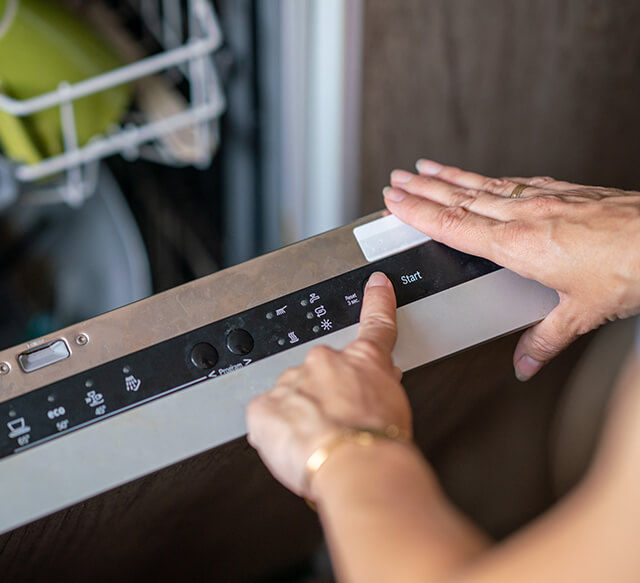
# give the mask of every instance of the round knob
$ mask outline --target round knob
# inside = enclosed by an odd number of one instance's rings
[[[234,354],[239,355],[245,355],[251,352],[254,346],[254,340],[250,333],[242,329],[237,329],[229,332],[226,341],[227,348]]]
[[[218,361],[219,356],[217,350],[210,344],[206,342],[202,342],[195,345],[192,350],[190,355],[191,361],[197,368],[205,370],[212,369]]]

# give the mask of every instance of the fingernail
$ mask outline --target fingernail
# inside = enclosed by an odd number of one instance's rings
[[[399,202],[403,200],[406,195],[403,191],[389,187],[385,187],[383,190],[384,197],[390,200],[395,202]]]
[[[368,288],[372,287],[387,286],[389,285],[389,281],[385,274],[381,272],[374,272],[368,279],[366,287]]]
[[[414,175],[410,173],[403,170],[394,170],[391,174],[391,178],[393,182],[402,183],[407,183],[413,179]]]
[[[442,165],[436,162],[429,160],[423,159],[417,160],[416,167],[420,173],[430,175],[435,175],[439,173],[443,169]]]
[[[515,368],[515,374],[517,379],[522,382],[526,382],[536,374],[542,367],[544,364],[524,354],[516,363]]]

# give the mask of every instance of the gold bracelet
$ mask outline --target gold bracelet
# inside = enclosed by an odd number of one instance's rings
[[[411,443],[410,435],[403,431],[397,425],[390,425],[383,430],[371,428],[345,427],[340,431],[329,441],[315,450],[307,459],[305,465],[305,481],[306,491],[310,490],[311,482],[313,478],[331,455],[341,444],[352,443],[365,447],[369,447],[374,443],[376,439],[382,439],[404,443]],[[306,499],[307,503],[312,509],[316,510],[315,505],[312,501]]]

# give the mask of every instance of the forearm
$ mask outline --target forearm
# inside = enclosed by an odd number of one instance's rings
[[[419,452],[403,444],[379,440],[370,448],[348,443],[335,450],[313,480],[313,490],[339,581],[351,583],[383,581],[423,583],[441,578],[445,574],[458,569],[489,546],[489,541],[445,499],[434,476]]]
[[[487,553],[471,566],[443,581],[461,583],[525,583],[543,581],[547,583],[563,583],[567,581],[578,581],[582,583],[598,583],[605,581],[628,583],[640,581],[640,559],[637,548],[640,537],[640,505],[637,500],[640,489],[640,473],[637,468],[640,457],[640,362],[631,360],[620,380],[617,393],[611,405],[611,414],[603,435],[603,443],[589,472],[581,484],[559,504],[536,521]]]
[[[598,582],[606,579],[624,582],[638,581],[640,565],[633,550],[640,535],[634,499],[617,484],[613,487],[599,479],[590,479],[561,504],[538,521],[499,545],[491,546],[488,538],[481,533],[446,500],[429,468],[419,455],[400,444],[381,442],[368,449],[350,444],[337,449],[313,480],[313,490],[338,579],[341,583],[380,582],[409,583],[502,583],[534,581],[560,582],[569,581]]]
[[[618,487],[613,488],[599,480],[588,480],[555,508],[499,545],[462,570],[442,579],[437,583],[536,583],[540,581],[547,583],[564,583],[568,581],[578,581],[582,583],[600,583],[604,581],[614,581],[618,583],[636,583],[640,578],[640,562],[637,551],[637,542],[640,536],[635,508],[635,496],[625,496]]]

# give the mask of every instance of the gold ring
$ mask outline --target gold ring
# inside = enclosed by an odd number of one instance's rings
[[[524,190],[530,187],[529,185],[521,184],[516,184],[516,185],[513,191],[510,196],[510,198],[514,199],[519,198]]]

